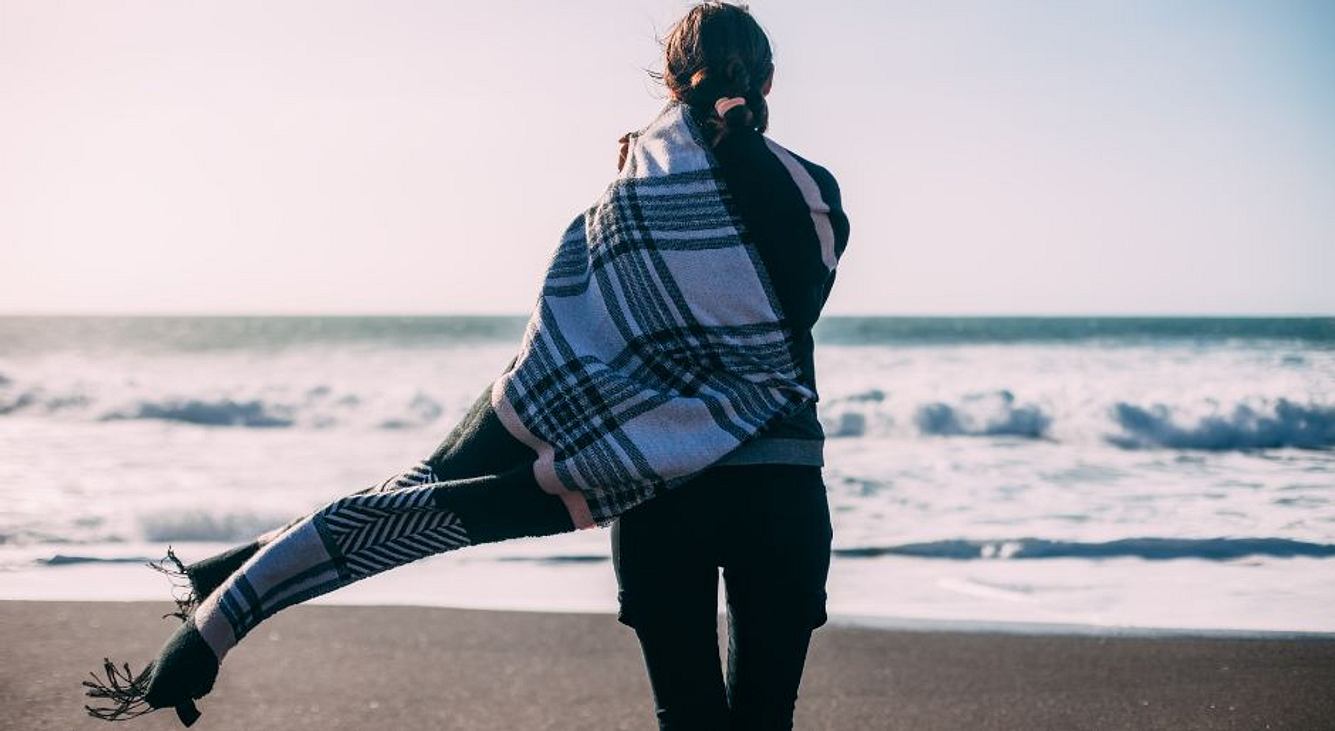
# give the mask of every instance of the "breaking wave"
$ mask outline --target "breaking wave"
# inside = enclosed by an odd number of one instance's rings
[[[916,405],[903,421],[911,423],[917,434],[929,436],[1002,436],[1038,439],[1047,437],[1054,420],[1044,408],[1034,403],[1020,403],[1011,391],[1003,389],[966,394],[955,402],[933,401]],[[872,389],[822,403],[822,418],[828,438],[858,437],[893,433],[898,421],[893,412],[904,407],[882,390]]]
[[[953,405],[942,402],[931,403],[918,407],[914,416],[914,422],[923,434],[939,436],[1013,436],[1031,438],[1043,438],[1053,421],[1039,406],[1032,404],[1016,404],[1014,395],[1008,390],[1002,391],[966,396],[960,404]]]
[[[214,401],[190,399],[189,400],[140,403],[127,410],[113,412],[100,417],[105,421],[143,419],[152,419],[210,426],[273,427],[291,427],[294,422],[289,409],[275,406],[258,400],[240,401],[225,399]]]
[[[108,557],[58,554],[48,557],[40,557],[34,560],[38,565],[55,566],[63,566],[83,564],[120,564],[125,563],[142,564],[159,559],[145,556],[130,556]]]
[[[1335,446],[1335,406],[1305,405],[1281,398],[1270,408],[1242,403],[1235,405],[1231,412],[1204,416],[1193,423],[1182,425],[1171,408],[1162,404],[1144,407],[1124,402],[1117,403],[1110,412],[1114,421],[1124,432],[1107,437],[1110,444],[1129,449],[1159,447],[1216,451],[1291,447],[1313,449]]]
[[[144,395],[117,393],[112,389],[100,394],[81,385],[62,392],[40,387],[13,389],[0,382],[0,418],[14,416],[64,418],[108,422],[141,421],[161,421],[200,426],[267,429],[298,428],[320,428],[355,425],[384,429],[409,429],[429,426],[450,416],[438,397],[423,393],[407,394],[338,392],[327,386],[320,385],[308,388],[277,387],[255,388],[250,395]]]
[[[501,562],[509,562],[547,564],[555,565],[570,564],[599,563],[609,561],[611,556],[602,554],[555,554],[547,556],[506,556],[495,559]]]
[[[1335,447],[1335,404],[1289,398],[1242,397],[1221,404],[1205,397],[1172,404],[1114,398],[1073,405],[1062,398],[1022,399],[1009,389],[977,391],[946,400],[872,388],[822,401],[819,410],[827,437],[834,439],[873,437],[998,437],[1078,443],[1102,443],[1125,449],[1171,449],[1217,451],[1287,448],[1324,449]],[[471,401],[447,385],[429,392],[403,389],[396,384],[338,387],[322,384],[266,382],[204,390],[156,388],[148,384],[67,382],[59,386],[25,383],[7,372],[0,382],[0,418],[46,418],[101,422],[158,421],[205,427],[256,429],[317,429],[351,427],[390,430],[436,429],[451,425]]]
[[[247,512],[230,512],[216,513],[202,509],[164,511],[138,516],[139,532],[143,540],[166,543],[181,543],[196,542],[227,543],[247,541],[284,524],[295,515],[283,516],[269,515]]]

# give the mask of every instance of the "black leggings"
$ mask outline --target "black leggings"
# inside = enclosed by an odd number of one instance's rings
[[[640,641],[652,687],[660,729],[790,729],[811,630],[825,623],[825,585],[830,559],[831,527],[826,491],[819,466],[769,464],[713,467],[668,493],[626,512],[612,526],[613,561],[619,585],[620,621],[634,628]],[[720,660],[717,633],[718,570],[722,566],[726,590],[729,631],[726,682]]]

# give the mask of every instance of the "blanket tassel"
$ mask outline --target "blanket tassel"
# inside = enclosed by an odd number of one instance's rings
[[[97,707],[85,704],[88,715],[108,722],[126,720],[147,714],[155,710],[146,700],[148,683],[152,668],[151,662],[142,672],[135,675],[126,662],[119,668],[105,657],[103,671],[105,679],[101,678],[95,673],[91,673],[92,681],[85,680],[82,684],[87,688],[86,695],[91,698],[108,700],[113,705]]]
[[[83,681],[88,697],[110,701],[112,705],[100,706],[85,705],[85,709],[91,717],[107,721],[123,721],[145,715],[159,709],[147,701],[149,679],[154,666],[151,662],[137,675],[131,670],[128,662],[119,667],[104,657],[103,678],[94,673],[90,673],[93,679]],[[193,701],[188,699],[174,707],[179,719],[187,727],[193,725],[201,715]]]
[[[169,545],[165,558],[158,561],[150,561],[145,565],[167,577],[171,583],[173,601],[176,605],[176,611],[164,614],[162,618],[175,617],[184,622],[199,604],[200,598],[184,564]]]

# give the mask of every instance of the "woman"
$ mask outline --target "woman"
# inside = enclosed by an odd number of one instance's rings
[[[179,600],[180,626],[142,673],[105,661],[105,680],[84,683],[102,705],[88,709],[93,716],[115,721],[172,706],[187,726],[200,716],[193,702],[209,693],[226,654],[261,622],[279,610],[411,561],[472,545],[609,524],[624,515],[615,535],[624,617],[642,637],[663,724],[705,728],[727,725],[718,684],[710,684],[702,642],[713,637],[713,590],[699,581],[698,567],[715,560],[725,566],[734,616],[729,688],[735,725],[786,725],[810,629],[823,622],[824,576],[829,554],[829,524],[819,472],[820,430],[814,419],[810,329],[827,294],[847,232],[832,177],[762,137],[772,65],[764,35],[743,9],[712,3],[694,8],[669,38],[666,81],[675,98],[647,127],[624,139],[620,172],[601,198],[566,229],[551,263],[517,355],[428,459],[376,485],[344,497],[242,546],[185,567],[168,553],[189,594]],[[679,595],[692,601],[676,622],[669,606]]]
[[[825,583],[830,557],[831,525],[821,472],[823,435],[812,400],[798,412],[759,433],[715,465],[667,495],[630,510],[612,525],[613,558],[619,584],[620,620],[634,628],[641,644],[655,699],[660,729],[790,728],[810,632],[825,622]],[[663,78],[672,99],[688,106],[703,128],[710,130],[722,176],[750,240],[763,260],[793,336],[791,347],[804,383],[814,390],[811,329],[834,281],[834,263],[847,239],[847,220],[840,209],[838,189],[828,172],[769,143],[762,135],[768,124],[766,97],[772,85],[774,68],[767,36],[746,9],[719,2],[694,7],[666,36]],[[726,684],[720,666],[716,629],[718,567],[726,585],[729,635]]]

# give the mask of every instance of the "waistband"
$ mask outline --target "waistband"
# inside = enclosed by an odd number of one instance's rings
[[[717,462],[716,465],[774,464],[791,464],[823,466],[823,439],[779,438],[758,437],[744,443]]]

